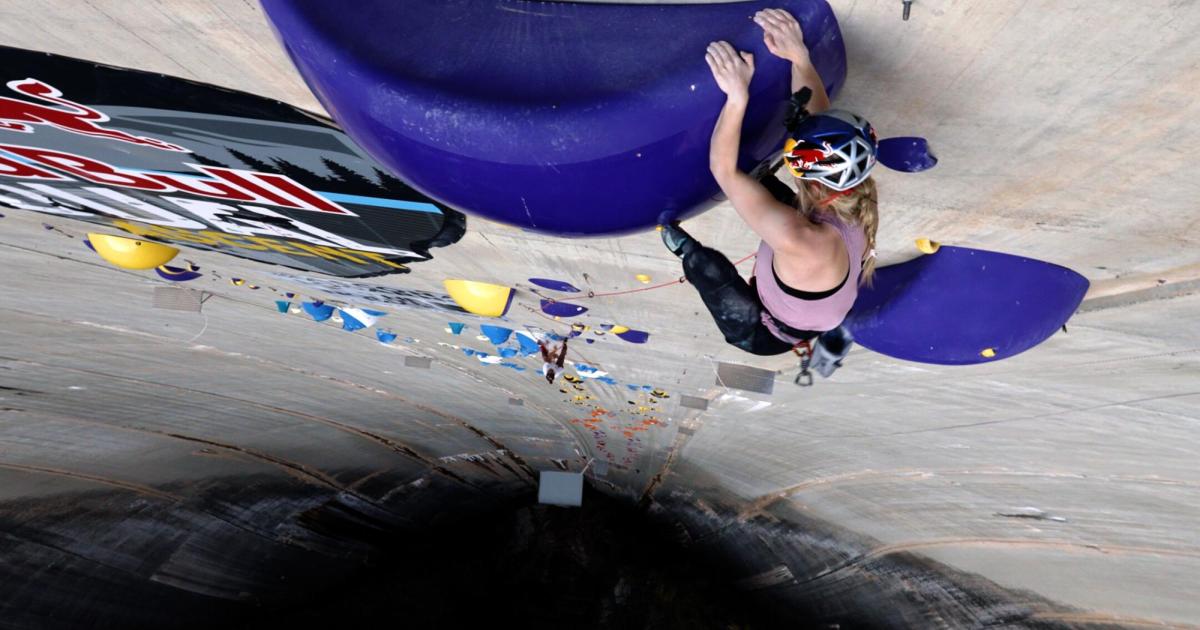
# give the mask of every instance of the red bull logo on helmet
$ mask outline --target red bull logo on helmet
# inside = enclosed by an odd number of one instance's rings
[[[104,113],[64,98],[60,91],[48,84],[32,78],[7,82],[7,87],[13,91],[52,104],[44,105],[25,100],[0,96],[0,129],[25,133],[33,133],[33,125],[45,125],[72,133],[109,139],[168,151],[189,152],[186,148],[153,138],[137,136],[118,130],[106,128],[99,124],[111,119]]]
[[[784,157],[789,169],[795,177],[803,177],[805,172],[817,164],[830,158],[834,153],[833,147],[827,142],[822,142],[821,147],[809,142],[802,142],[789,138],[785,146]]]

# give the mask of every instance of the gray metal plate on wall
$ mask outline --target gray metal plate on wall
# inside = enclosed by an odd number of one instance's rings
[[[548,471],[541,471],[539,480],[538,497],[538,503],[545,504],[567,506],[580,506],[582,502],[583,475],[579,473]]]
[[[406,367],[429,369],[431,366],[432,359],[428,357],[406,356],[404,362]]]
[[[204,292],[189,289],[169,287],[155,287],[153,298],[153,308],[192,312],[200,312],[205,298]]]
[[[773,394],[775,372],[749,366],[720,362],[717,366],[717,372],[716,385],[729,388],[764,394]]]

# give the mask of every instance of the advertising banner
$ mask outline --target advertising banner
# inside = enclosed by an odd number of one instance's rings
[[[0,46],[0,206],[58,215],[111,227],[145,239],[215,251],[296,269],[349,278],[409,272],[408,264],[431,258],[430,249],[455,243],[465,232],[465,216],[420,194],[384,170],[326,118],[274,100],[163,75],[108,66],[40,52]]]

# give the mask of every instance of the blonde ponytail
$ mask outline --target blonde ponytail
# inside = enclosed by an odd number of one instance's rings
[[[879,220],[877,190],[874,180],[870,177],[849,191],[838,193],[816,182],[808,181],[802,183],[798,196],[798,208],[806,217],[817,211],[833,211],[846,223],[860,225],[867,239],[859,282],[860,286],[869,286],[876,266],[875,246]]]

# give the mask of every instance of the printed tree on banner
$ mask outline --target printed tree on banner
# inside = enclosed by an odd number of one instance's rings
[[[240,161],[251,170],[259,172],[272,173],[277,171],[276,167],[235,149],[228,149],[231,155]]]
[[[201,165],[227,168],[231,165],[225,162],[209,158],[199,153],[193,152],[190,157],[191,160]],[[225,146],[225,150],[232,153],[232,150]]]
[[[357,190],[366,191],[374,190],[377,188],[375,184],[365,177],[352,169],[348,168],[341,164],[327,158],[322,158],[323,163],[341,182],[350,186]]]
[[[331,183],[335,181],[334,179],[322,176],[314,172],[286,160],[278,158],[272,158],[272,162],[276,165],[276,169],[279,173],[287,176],[301,183],[310,183],[306,185],[314,185],[318,182],[326,182]]]

